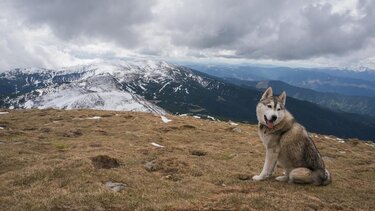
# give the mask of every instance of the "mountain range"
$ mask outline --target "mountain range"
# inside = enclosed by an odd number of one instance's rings
[[[40,68],[32,68],[14,69],[0,74],[0,106],[4,108],[42,108],[76,109],[87,108],[105,110],[145,111],[161,114],[168,112],[178,114],[188,113],[194,115],[209,115],[220,119],[256,123],[255,107],[262,93],[255,87],[240,85],[192,69],[184,66],[176,65],[161,61],[143,61],[139,62],[117,61],[108,61],[106,62],[51,70]],[[335,135],[339,137],[355,137],[363,139],[374,140],[375,134],[375,119],[366,116],[342,112],[336,112],[313,103],[288,97],[287,107],[295,116],[309,131]]]
[[[222,78],[227,82],[236,84],[242,86],[248,86],[260,90],[264,90],[269,86],[273,87],[274,93],[281,93],[282,91],[286,91],[288,95],[294,98],[310,102],[330,109],[333,111],[337,111],[360,114],[370,116],[375,119],[375,97],[361,96],[355,96],[332,93],[319,92],[314,90],[309,89],[290,85],[282,81],[265,80],[261,81],[249,81],[231,78]]]
[[[223,78],[231,78],[249,81],[260,81],[265,80],[282,81],[291,85],[298,87],[315,90],[316,91],[326,93],[336,93],[344,95],[365,96],[375,97],[375,71],[354,72],[354,71],[331,69],[315,69],[299,68],[254,66],[246,65],[214,65],[192,64],[185,64],[187,66],[208,74]]]

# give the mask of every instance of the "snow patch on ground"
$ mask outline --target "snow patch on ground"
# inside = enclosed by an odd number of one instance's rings
[[[334,140],[336,139],[326,136],[324,136],[325,139]]]
[[[153,142],[150,144],[156,147],[163,148],[165,147],[161,145],[154,142]]]
[[[173,120],[171,120],[164,116],[161,116],[161,120],[165,123],[168,123],[172,121]]]
[[[207,118],[213,120],[211,121],[216,121],[216,119],[214,117],[207,115]]]
[[[93,117],[89,117],[84,119],[93,120],[97,120],[103,118],[99,116],[95,116]]]
[[[231,125],[236,126],[240,125],[231,121],[227,122]]]
[[[10,112],[0,112],[0,115],[7,114]]]

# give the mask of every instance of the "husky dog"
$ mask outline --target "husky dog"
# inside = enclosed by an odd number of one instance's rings
[[[277,164],[285,170],[284,176],[275,177],[278,181],[303,184],[328,185],[331,181],[330,173],[325,169],[325,165],[315,145],[312,140],[308,135],[304,127],[295,121],[294,117],[285,109],[286,97],[285,91],[279,96],[273,96],[273,92],[270,86],[264,93],[259,102],[256,108],[258,122],[258,134],[266,149],[266,157],[262,172],[251,179],[258,181],[263,180],[271,176],[276,165]]]

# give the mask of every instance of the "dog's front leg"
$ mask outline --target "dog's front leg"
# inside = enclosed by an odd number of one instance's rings
[[[253,176],[252,180],[258,181],[263,180],[267,178],[272,175],[274,169],[277,162],[278,157],[279,153],[280,150],[277,148],[267,148],[266,151],[266,156],[265,161],[262,172],[258,175]]]

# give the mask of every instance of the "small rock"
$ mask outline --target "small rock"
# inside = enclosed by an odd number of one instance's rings
[[[118,183],[109,181],[105,183],[105,186],[110,189],[116,192],[119,192],[123,190],[127,185],[123,183]]]
[[[151,162],[147,162],[144,166],[145,169],[150,172],[156,171],[160,170],[160,166],[156,163],[152,161]]]
[[[203,151],[199,150],[193,150],[191,153],[191,155],[200,156],[205,156],[207,153]]]
[[[4,142],[0,141],[0,144],[6,144]]]
[[[232,131],[235,132],[241,133],[243,131],[241,129],[236,127],[237,128],[233,128]]]
[[[248,175],[242,174],[240,174],[236,177],[240,180],[250,180],[251,177]]]

